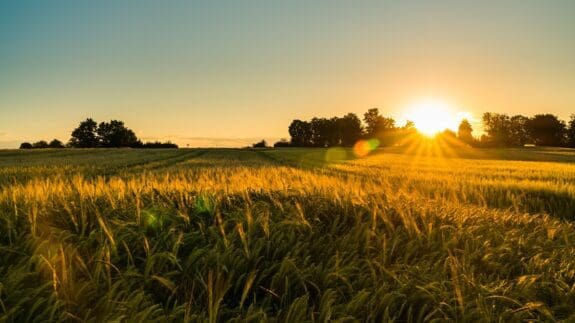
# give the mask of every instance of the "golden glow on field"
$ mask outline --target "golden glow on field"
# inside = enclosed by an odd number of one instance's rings
[[[432,136],[446,129],[457,131],[461,119],[470,118],[470,114],[462,111],[456,111],[451,104],[440,100],[429,99],[415,102],[407,107],[404,117],[407,120],[413,121],[417,129],[422,133],[429,136]]]

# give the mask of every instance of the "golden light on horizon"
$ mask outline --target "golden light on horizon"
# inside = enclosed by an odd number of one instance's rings
[[[415,102],[407,107],[404,116],[405,120],[409,120],[414,122],[416,129],[425,135],[432,136],[447,129],[454,131],[457,131],[460,122],[464,119],[470,119],[471,115],[467,112],[462,111],[458,111],[450,104],[442,100],[430,99]]]

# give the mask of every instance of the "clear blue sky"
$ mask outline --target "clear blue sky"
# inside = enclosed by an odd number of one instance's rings
[[[114,118],[124,120],[140,137],[172,139],[182,144],[201,145],[242,145],[242,139],[287,137],[287,126],[292,119],[339,115],[349,112],[361,114],[369,108],[378,107],[384,114],[401,119],[403,110],[413,101],[429,97],[443,100],[477,117],[484,111],[531,114],[542,112],[554,113],[565,119],[575,111],[575,0],[455,1],[168,1],[38,1],[0,1],[0,147],[14,147],[19,141],[57,138],[67,141],[73,127],[87,116],[102,121]]]

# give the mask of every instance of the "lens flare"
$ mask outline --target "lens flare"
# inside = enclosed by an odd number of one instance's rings
[[[379,140],[374,138],[375,139],[364,140],[360,140],[355,144],[353,148],[353,152],[356,157],[364,157],[374,150],[379,146]]]

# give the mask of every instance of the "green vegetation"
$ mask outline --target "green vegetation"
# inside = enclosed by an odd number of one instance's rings
[[[575,320],[575,164],[575,151],[562,149],[476,150],[462,147],[450,152],[431,145],[415,149],[393,148],[378,150],[366,158],[354,159],[350,149],[169,150],[93,149],[0,151],[0,322],[40,321],[272,321],[474,321]]]

